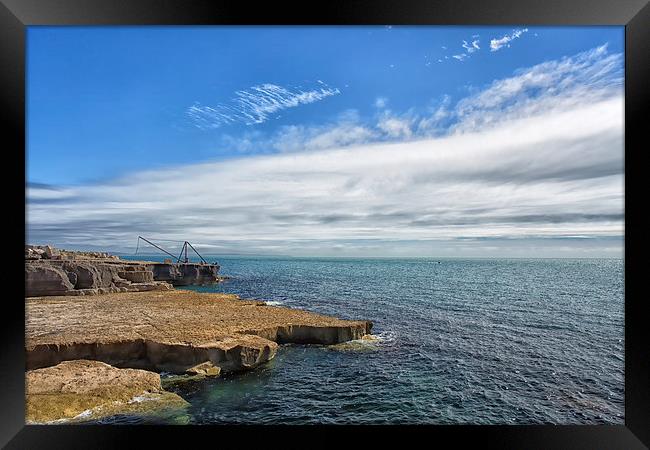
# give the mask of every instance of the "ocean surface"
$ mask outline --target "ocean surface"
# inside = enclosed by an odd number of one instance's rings
[[[212,287],[190,287],[197,291],[234,293],[243,297],[350,319],[368,319],[374,322],[373,332],[379,340],[355,342],[335,347],[283,345],[272,362],[248,373],[201,381],[187,381],[163,374],[163,387],[180,395],[191,404],[187,411],[154,417],[114,416],[99,423],[290,424],[624,424],[624,265],[621,259],[371,259],[213,257],[221,266],[220,273],[233,279]]]

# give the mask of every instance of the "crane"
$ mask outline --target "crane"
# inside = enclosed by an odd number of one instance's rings
[[[188,253],[188,248],[191,248],[198,256],[204,264],[209,264],[198,252],[190,242],[186,241],[182,241],[183,245],[180,253],[178,257],[156,244],[145,238],[139,235],[135,254],[137,254],[139,247],[140,240],[141,240],[158,249],[159,250],[175,259],[178,264],[182,262],[187,264],[189,262]],[[180,241],[169,241],[172,242],[182,242]]]

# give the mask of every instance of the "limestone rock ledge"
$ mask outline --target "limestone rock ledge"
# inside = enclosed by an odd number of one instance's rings
[[[216,263],[174,263],[170,260],[163,263],[123,260],[116,256],[101,252],[79,252],[57,249],[51,246],[43,246],[25,245],[25,291],[26,297],[77,295],[93,295],[120,292],[133,292],[157,290],[168,290],[175,286],[214,284],[222,280],[218,273],[220,266]]]
[[[148,371],[133,369],[119,369],[98,361],[77,360],[63,362],[55,366],[28,371],[26,375],[26,423],[57,423],[62,421],[79,422],[123,413],[151,414],[172,408],[182,409],[188,406],[187,402],[177,395],[162,389],[159,375]]]
[[[84,295],[93,295],[120,292],[133,292],[159,290],[172,290],[172,284],[162,281],[155,281],[152,273],[146,266],[129,263],[121,264],[115,261],[97,262],[83,260],[77,261],[50,260],[46,261],[25,261],[25,293],[27,297],[49,296]]]
[[[160,372],[181,373],[201,373],[217,375],[222,371],[228,372],[251,369],[272,359],[275,355],[278,345],[274,342],[255,336],[244,336],[234,338],[228,337],[212,342],[197,344],[182,342],[171,342],[141,339],[127,339],[113,340],[109,338],[101,341],[77,340],[73,342],[47,344],[27,345],[27,368],[46,367],[70,360],[85,359],[103,361],[117,367],[128,367]],[[203,371],[201,367],[218,367],[219,371],[208,373]]]
[[[233,295],[171,290],[162,292],[115,293],[81,299],[75,296],[26,298],[26,337],[27,369],[35,369],[55,365],[64,361],[82,359],[97,360],[122,368],[134,368],[177,373],[196,373],[206,369],[211,374],[251,369],[272,359],[275,355],[279,344],[289,343],[330,345],[361,338],[371,332],[372,322],[343,320],[304,311],[267,305],[263,302],[242,300]],[[208,370],[213,367],[220,370]]]

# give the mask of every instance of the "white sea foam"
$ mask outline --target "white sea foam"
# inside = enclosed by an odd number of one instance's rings
[[[141,402],[156,400],[156,397],[154,397],[146,395],[141,395],[139,396],[135,396],[128,401],[128,404],[139,403],[143,403]]]
[[[266,305],[273,306],[279,306],[284,304],[283,302],[279,301],[265,301]]]
[[[374,337],[374,340],[378,341],[383,344],[388,344],[393,343],[396,339],[395,333],[391,331],[384,331],[374,335],[370,335]]]
[[[77,419],[86,418],[90,417],[92,414],[92,410],[88,409],[86,409],[74,417],[73,419]]]

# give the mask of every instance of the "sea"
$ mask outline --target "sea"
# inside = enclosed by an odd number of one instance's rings
[[[189,380],[170,374],[162,374],[163,387],[183,397],[191,405],[185,410],[144,417],[122,415],[105,418],[93,423],[130,424],[624,424],[624,266],[623,259],[436,259],[244,257],[208,257],[221,265],[220,274],[232,277],[218,285],[186,287],[199,292],[231,293],[289,308],[297,308],[347,319],[371,319],[376,340],[361,340],[335,346],[281,345],[274,360],[250,372],[200,380]],[[139,256],[129,258],[162,261],[163,257]]]

